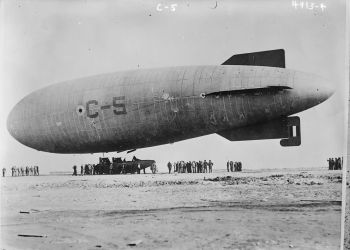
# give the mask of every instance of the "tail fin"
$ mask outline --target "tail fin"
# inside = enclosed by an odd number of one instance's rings
[[[277,67],[281,68],[285,68],[285,53],[284,49],[276,49],[278,50],[273,50],[257,52],[248,53],[242,54],[238,54],[234,55],[223,63],[221,64],[224,65],[241,65],[262,66]]]

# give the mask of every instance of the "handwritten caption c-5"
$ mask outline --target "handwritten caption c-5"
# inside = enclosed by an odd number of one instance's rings
[[[178,6],[178,4],[172,4],[168,5],[160,3],[158,3],[156,7],[156,10],[160,12],[165,11],[175,12]]]

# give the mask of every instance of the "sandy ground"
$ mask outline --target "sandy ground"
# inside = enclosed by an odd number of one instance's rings
[[[281,170],[279,171],[230,173],[220,172],[209,174],[157,174],[113,176],[65,176],[9,177],[1,179],[1,249],[340,249],[341,203],[341,171],[303,171]],[[44,237],[21,237],[20,234],[40,235]],[[128,246],[133,243],[137,246]]]

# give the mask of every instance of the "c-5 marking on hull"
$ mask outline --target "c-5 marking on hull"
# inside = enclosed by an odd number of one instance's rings
[[[95,118],[98,117],[99,113],[97,110],[99,109],[102,110],[106,110],[111,108],[111,107],[115,108],[113,109],[113,113],[116,115],[120,115],[127,114],[126,110],[125,101],[125,96],[121,96],[117,97],[113,97],[112,104],[112,105],[106,104],[108,105],[98,106],[98,101],[96,100],[90,100],[86,102],[86,111],[87,117],[91,118]]]

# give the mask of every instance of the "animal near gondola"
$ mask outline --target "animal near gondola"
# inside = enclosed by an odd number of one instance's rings
[[[148,166],[154,175],[157,171],[156,162],[153,160],[141,160],[134,157],[132,161],[123,161],[119,156],[118,158],[112,157],[112,162],[107,158],[99,158],[99,162],[100,163],[95,166],[95,172],[98,174],[133,174],[138,173],[139,175],[142,169],[145,174],[146,168],[148,168]]]

